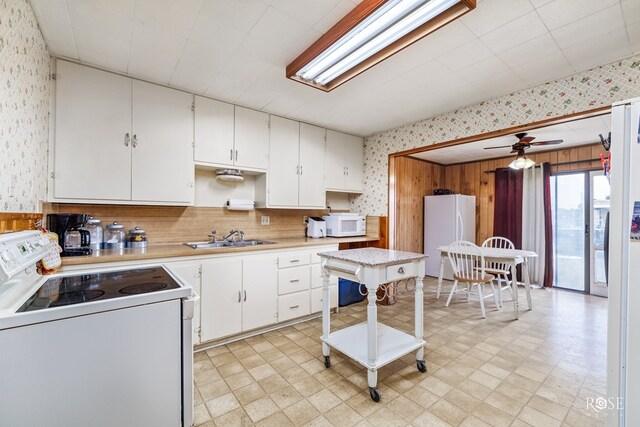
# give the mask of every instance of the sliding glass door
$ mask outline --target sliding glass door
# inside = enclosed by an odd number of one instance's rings
[[[552,217],[554,244],[554,286],[588,293],[588,286],[586,280],[587,263],[585,254],[587,246],[586,233],[588,229],[586,217],[585,198],[587,182],[585,172],[553,175],[551,179]]]
[[[609,181],[600,171],[582,171],[556,174],[551,177],[551,191],[554,249],[554,286],[561,288],[606,296],[607,292],[605,269],[605,254],[604,250],[606,217],[609,210]]]

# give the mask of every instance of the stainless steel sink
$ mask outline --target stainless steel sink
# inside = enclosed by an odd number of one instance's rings
[[[243,247],[259,245],[268,244],[273,244],[276,242],[253,239],[251,240],[247,240],[231,242],[231,241],[226,242],[222,241],[210,242],[211,241],[195,242],[186,242],[182,244],[190,247],[194,249],[210,249],[228,247]]]

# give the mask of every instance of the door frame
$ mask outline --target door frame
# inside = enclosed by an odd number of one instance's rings
[[[594,221],[594,208],[593,204],[594,196],[594,191],[593,178],[596,176],[604,176],[604,172],[601,170],[592,170],[588,172],[589,186],[589,225],[590,229],[589,244],[589,262],[590,266],[589,271],[589,293],[596,296],[607,297],[608,295],[608,288],[606,282],[604,284],[604,291],[595,293],[592,290],[603,287],[599,284],[596,285],[595,264],[595,245],[593,245]]]

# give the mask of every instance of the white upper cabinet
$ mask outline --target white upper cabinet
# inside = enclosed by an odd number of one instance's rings
[[[299,150],[300,124],[299,122],[275,116],[272,116],[270,120],[270,140],[269,163],[269,189],[268,200],[270,206],[276,206],[285,207],[298,205]]]
[[[325,136],[325,129],[276,116],[271,116],[270,127],[270,139],[268,181],[268,190],[264,200],[264,207],[283,208],[325,208],[324,170]],[[258,196],[259,201],[264,199]]]
[[[239,168],[267,170],[268,166],[269,140],[269,115],[265,113],[236,106],[235,109],[235,119],[234,128],[235,132],[234,143],[234,165]]]
[[[57,198],[68,199],[130,200],[131,193],[131,80],[125,77],[58,60],[56,75],[56,95],[54,168],[52,172],[54,177],[53,196]]]
[[[195,142],[194,155],[194,161],[199,162],[233,166],[234,162],[234,105],[199,96],[195,96],[195,133],[194,138]]]
[[[345,162],[346,170],[345,189],[350,192],[359,193],[363,192],[363,179],[364,157],[364,143],[362,138],[350,135],[345,135]]]
[[[193,127],[192,96],[187,93],[139,81],[133,80],[133,93],[132,178],[132,200],[143,201],[187,203],[193,200],[194,194],[193,135]]]
[[[326,206],[326,193],[324,183],[325,157],[325,139],[326,129],[302,123],[300,125],[300,137],[299,160],[300,165],[299,186],[299,198],[298,203],[300,207],[311,207],[324,209]]]
[[[363,189],[364,148],[363,139],[335,131],[327,130],[327,135],[325,165],[325,187],[327,191],[361,193]]]
[[[132,202],[175,205],[194,204],[193,128],[192,95],[186,93],[63,61],[57,61],[56,86],[56,123],[54,147],[53,200]]]

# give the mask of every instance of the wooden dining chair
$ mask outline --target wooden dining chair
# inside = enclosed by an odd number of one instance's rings
[[[501,307],[503,306],[503,290],[508,289],[513,300],[513,291],[509,277],[511,272],[510,269],[510,264],[499,262],[487,262],[485,265],[485,272],[494,276],[498,286],[498,300]],[[490,237],[482,243],[482,248],[497,248],[514,250],[515,248],[513,242],[506,238],[502,237]]]
[[[496,291],[493,284],[494,276],[485,272],[485,260],[481,248],[470,242],[466,241],[456,241],[449,245],[448,250],[448,255],[453,271],[454,282],[448,298],[445,307],[449,306],[454,294],[463,293],[467,296],[468,303],[472,294],[477,294],[480,302],[482,317],[486,318],[484,299],[492,296],[497,310],[499,308]],[[489,284],[492,289],[492,294],[485,296],[484,287],[485,284]],[[473,292],[473,288],[477,289],[476,293]]]

